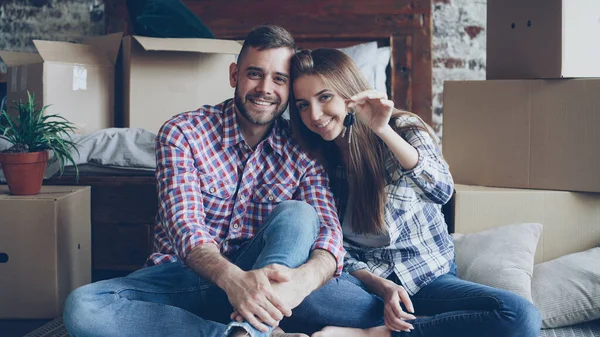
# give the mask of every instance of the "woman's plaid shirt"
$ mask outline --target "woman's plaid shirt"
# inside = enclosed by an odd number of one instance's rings
[[[196,111],[180,114],[164,124],[157,137],[157,166],[156,175],[158,184],[159,208],[155,230],[154,252],[149,258],[147,265],[159,264],[178,260],[185,261],[186,255],[199,244],[215,243],[224,255],[230,255],[244,243],[254,237],[258,229],[273,209],[284,200],[302,200],[314,207],[321,221],[320,232],[312,248],[330,251],[336,259],[338,268],[337,275],[342,271],[344,252],[339,221],[336,214],[332,195],[328,188],[328,178],[322,166],[308,156],[290,136],[287,122],[282,119],[276,121],[267,138],[253,150],[246,144],[238,127],[232,99],[215,106],[204,106]]]
[[[454,184],[447,164],[443,159],[435,142],[427,132],[414,128],[410,128],[398,133],[418,150],[419,158],[416,167],[411,170],[404,170],[394,155],[388,150],[386,165],[386,188],[387,200],[384,217],[391,242],[389,246],[377,248],[362,247],[345,240],[344,245],[347,251],[345,259],[345,271],[350,272],[362,269],[366,269],[386,279],[391,273],[395,273],[408,293],[413,295],[426,285],[449,271],[451,262],[454,258],[454,246],[441,211],[441,206],[452,197]],[[395,130],[404,125],[414,125],[419,123],[415,117],[402,117],[395,120]],[[354,205],[360,204],[358,195],[353,201]],[[340,179],[344,175],[342,171],[334,179]],[[339,214],[344,214],[344,210],[339,210]]]

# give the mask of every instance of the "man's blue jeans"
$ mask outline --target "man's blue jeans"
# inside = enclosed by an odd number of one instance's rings
[[[440,277],[411,297],[416,316],[428,316],[409,321],[415,328],[410,332],[392,332],[391,336],[432,337],[538,337],[541,326],[541,317],[536,307],[525,299],[513,293],[458,279],[455,275],[454,265],[451,272]],[[351,275],[345,273],[336,279],[332,280],[308,297],[294,310],[291,318],[282,323],[283,330],[311,333],[325,326],[335,326],[361,328],[368,328],[383,325],[383,303],[381,299],[367,291],[363,283]],[[395,276],[389,279],[399,283]]]
[[[263,333],[253,328],[246,322],[241,323],[231,322],[229,316],[233,311],[226,294],[214,284],[200,277],[180,262],[175,262],[141,269],[125,277],[96,282],[79,288],[70,294],[66,300],[64,312],[64,322],[71,336],[211,336],[223,336],[228,326],[244,326],[253,337],[267,336],[271,333]],[[319,230],[319,220],[313,208],[304,202],[294,201],[286,201],[277,206],[260,229],[255,238],[242,247],[232,259],[242,270],[258,269],[274,263],[295,268],[306,262]]]

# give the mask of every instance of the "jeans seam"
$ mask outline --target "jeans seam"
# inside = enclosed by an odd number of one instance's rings
[[[459,300],[461,301],[466,300],[477,299],[481,299],[485,298],[494,300],[498,306],[498,310],[502,309],[503,305],[504,307],[504,302],[503,302],[498,298],[494,296],[471,296],[469,297],[465,297],[450,299],[429,299],[419,298],[419,301],[444,302],[442,301],[455,301]]]
[[[166,291],[162,292],[154,291],[149,291],[130,288],[124,287],[117,290],[112,291],[112,293],[118,295],[123,292],[128,291],[134,291],[149,294],[147,293],[162,294],[178,294],[196,291],[202,291],[208,289],[209,287],[205,289],[204,288],[195,286],[196,287],[191,287],[174,291]]]
[[[418,322],[414,321],[410,322],[413,326],[425,327],[431,325],[439,324],[441,322],[448,320],[453,320],[457,318],[470,316],[471,317],[475,316],[480,317],[485,315],[489,313],[489,311],[479,311],[477,312],[464,313],[456,314],[452,314],[451,316],[447,316],[440,318],[433,319],[426,322]]]

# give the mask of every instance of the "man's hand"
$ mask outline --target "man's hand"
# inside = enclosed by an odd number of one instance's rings
[[[385,286],[383,295],[384,305],[384,318],[386,327],[392,331],[409,331],[413,329],[413,326],[404,320],[412,320],[416,318],[415,316],[403,311],[400,302],[403,302],[408,311],[415,312],[409,296],[405,289],[401,286],[389,281],[387,281]]]
[[[271,287],[273,291],[286,307],[292,309],[298,306],[311,292],[306,282],[299,282],[302,278],[301,273],[302,271],[298,269],[292,269],[282,265],[274,264],[266,267],[278,273],[278,275],[287,275],[287,280],[282,282],[282,279],[270,278]],[[231,319],[240,322],[245,318],[236,310],[230,315]]]
[[[289,310],[289,315],[285,313],[288,318],[291,314],[291,310],[300,304],[308,295],[331,279],[334,273],[336,266],[336,261],[332,254],[322,249],[316,249],[311,252],[309,260],[298,268],[292,269],[282,265],[274,264],[268,266],[262,269],[271,269],[271,275],[269,278],[271,288],[268,288],[273,291],[278,299],[282,300]],[[247,316],[242,314],[234,304],[234,311],[230,316],[232,320],[242,321],[244,318],[248,320]],[[272,277],[276,275],[281,277]]]
[[[246,272],[241,271],[232,275],[227,282],[224,282],[223,290],[225,291],[231,304],[236,312],[240,314],[243,318],[260,331],[267,332],[268,328],[265,323],[273,327],[277,326],[284,315],[289,317],[291,314],[291,310],[281,298],[280,294],[273,289],[271,282],[289,282],[290,276],[287,270],[281,268],[277,265],[271,265],[263,268]]]
[[[284,315],[291,316],[291,309],[285,306],[271,286],[270,280],[285,282],[289,280],[289,276],[283,270],[273,266],[269,266],[256,270],[245,272],[222,256],[217,246],[213,244],[202,244],[193,249],[186,258],[186,264],[200,276],[209,280],[225,291],[234,309],[241,313],[245,319],[257,329],[261,331],[267,332],[268,328],[265,323],[275,327]]]

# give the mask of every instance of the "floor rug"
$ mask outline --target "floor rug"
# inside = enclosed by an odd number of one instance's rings
[[[23,337],[68,337],[69,335],[63,323],[62,316],[53,320],[33,331]]]

